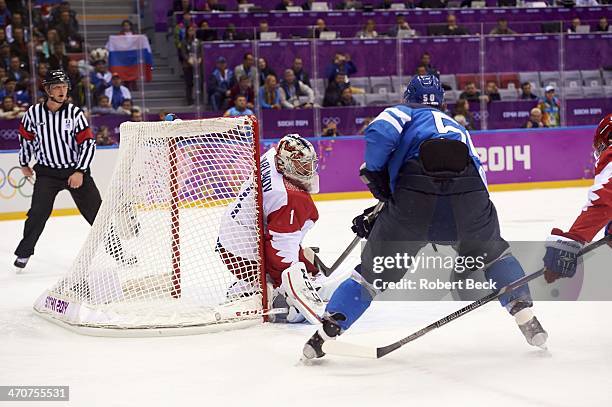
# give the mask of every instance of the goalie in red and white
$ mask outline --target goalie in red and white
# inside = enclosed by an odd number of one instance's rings
[[[577,254],[587,242],[591,242],[597,233],[605,227],[605,235],[612,235],[612,114],[608,114],[600,122],[596,130],[593,144],[596,161],[594,182],[588,193],[588,200],[582,211],[568,231],[564,232],[558,228],[554,228],[546,244],[546,254],[544,258],[546,280],[550,283],[561,277],[573,277],[576,271],[578,262]]]
[[[264,229],[263,252],[268,285],[273,290],[269,296],[269,308],[288,307],[290,313],[280,319],[290,322],[301,322],[305,319],[315,324],[323,310],[323,303],[317,292],[314,276],[318,275],[320,261],[313,250],[301,246],[303,240],[320,216],[310,194],[318,193],[319,185],[316,151],[310,142],[296,134],[288,134],[281,139],[276,149],[272,148],[262,156],[260,165],[262,188]],[[250,199],[255,190],[252,179],[243,185],[236,201],[229,205],[221,222],[216,250],[227,267],[238,279],[227,292],[229,297],[245,295],[257,289],[257,252],[255,247],[244,244],[244,236],[255,236],[256,232],[254,199]]]

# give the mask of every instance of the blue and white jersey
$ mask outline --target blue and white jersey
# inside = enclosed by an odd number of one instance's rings
[[[422,105],[410,105],[400,104],[386,109],[377,116],[366,129],[365,133],[366,145],[365,160],[367,169],[373,171],[379,171],[387,169],[390,177],[391,190],[394,190],[399,172],[404,163],[419,156],[419,147],[424,141],[434,138],[441,138],[459,140],[468,146],[469,153],[486,187],[486,176],[468,131],[453,119],[436,108]]]

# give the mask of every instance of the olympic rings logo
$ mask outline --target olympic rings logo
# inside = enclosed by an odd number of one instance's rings
[[[14,140],[18,145],[18,139],[19,135],[18,131],[16,127],[18,127],[19,120],[16,120],[17,124],[14,125],[16,126],[15,128],[5,129],[0,129],[0,138],[8,141],[9,140]]]
[[[328,125],[331,123],[333,123],[337,125],[340,124],[341,120],[339,117],[324,117],[322,120],[323,125],[327,126]]]
[[[18,192],[23,198],[30,198],[33,193],[33,187],[35,180],[24,176],[21,172],[21,168],[17,166],[13,167],[7,172],[0,168],[0,198],[7,200],[15,197]],[[8,193],[4,192],[8,189]]]

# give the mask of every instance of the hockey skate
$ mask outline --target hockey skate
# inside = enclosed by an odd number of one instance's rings
[[[69,290],[74,294],[72,295],[80,296],[87,300],[87,301],[91,301],[92,299],[89,283],[84,279],[72,285]]]
[[[113,250],[108,253],[113,257],[113,258],[118,266],[123,267],[129,267],[138,265],[138,260],[137,256],[126,253],[122,247],[118,250]]]
[[[229,301],[235,301],[243,298],[247,298],[252,296],[258,293],[258,287],[251,282],[244,280],[237,280],[231,284],[228,288],[226,292],[226,299]]]
[[[325,354],[322,349],[324,341],[333,340],[341,333],[341,329],[337,322],[339,320],[345,316],[341,315],[335,314],[330,316],[328,315],[323,318],[322,324],[319,328],[307,342],[304,346],[303,351],[303,355],[305,359],[309,360],[323,357]]]
[[[116,260],[118,264],[124,267],[128,267],[135,266],[138,264],[138,260],[137,256],[133,255],[124,255],[126,256],[121,256],[117,259]]]
[[[520,310],[514,314],[515,319],[520,329],[527,341],[530,345],[539,347],[546,350],[546,343],[548,335],[538,320],[533,314],[530,307],[527,307]]]
[[[16,273],[18,273],[18,274],[23,272],[28,262],[29,258],[30,257],[17,257],[14,263]]]

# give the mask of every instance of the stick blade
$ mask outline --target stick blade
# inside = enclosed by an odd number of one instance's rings
[[[377,359],[378,357],[376,348],[372,346],[358,345],[336,340],[331,340],[323,342],[323,350],[326,354],[340,356],[357,357],[371,359]]]

